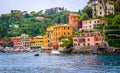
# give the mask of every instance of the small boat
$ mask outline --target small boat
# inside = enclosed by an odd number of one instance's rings
[[[52,50],[51,54],[54,55],[60,55],[60,52],[57,50]]]
[[[35,54],[34,56],[39,56],[39,54]]]

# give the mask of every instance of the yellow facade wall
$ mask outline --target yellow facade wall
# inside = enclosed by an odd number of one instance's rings
[[[45,34],[44,37],[44,45],[43,43],[44,46],[42,47],[46,48],[47,46],[47,38]]]
[[[44,40],[43,36],[38,36],[31,38],[30,42],[32,47],[33,45],[34,47],[39,46],[43,47],[44,45]]]
[[[63,36],[67,37],[72,36],[72,27],[69,26],[71,25],[63,24],[61,25],[59,25],[55,27],[54,27],[53,31],[54,29],[53,34],[54,34],[53,45],[58,45],[59,41],[59,39],[62,35]]]

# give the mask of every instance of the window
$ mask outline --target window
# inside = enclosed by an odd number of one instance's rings
[[[102,7],[100,5],[100,10],[102,10]]]
[[[89,36],[89,34],[86,35]]]
[[[113,12],[113,7],[112,10]]]
[[[83,43],[83,46],[85,46],[85,43]]]
[[[100,10],[100,15],[102,15],[102,12]]]
[[[100,22],[98,21],[97,21],[98,23]]]
[[[90,43],[88,43],[88,46],[90,46]]]
[[[93,22],[96,24],[96,21]]]
[[[88,40],[89,41],[90,41],[89,37]]]
[[[65,31],[65,26],[64,29]]]
[[[76,19],[76,17],[73,18]]]
[[[79,42],[78,45],[79,46],[80,46]]]
[[[70,34],[68,31],[68,36]]]
[[[76,44],[73,45],[76,46]]]
[[[96,11],[96,8],[94,8],[94,11]]]
[[[79,42],[85,42],[85,39],[79,39]]]
[[[96,16],[96,13],[94,13],[94,16]]]
[[[74,39],[74,41],[77,41],[77,39]]]
[[[91,20],[90,23],[91,25]]]
[[[64,34],[65,35],[66,35],[65,31]]]
[[[89,27],[91,28],[91,24]]]
[[[49,39],[48,42],[50,42]]]
[[[69,31],[69,26],[68,29]]]
[[[84,34],[81,35],[84,36]]]

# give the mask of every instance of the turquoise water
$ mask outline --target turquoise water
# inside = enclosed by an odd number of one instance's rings
[[[40,56],[34,56],[35,53],[21,53],[17,54],[13,53],[9,54],[5,53],[0,53],[0,73],[120,73],[120,55],[58,55],[60,56],[56,55],[52,55],[41,53]]]

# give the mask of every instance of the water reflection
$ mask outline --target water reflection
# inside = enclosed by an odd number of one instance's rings
[[[17,54],[13,53],[9,54],[4,53],[0,53],[0,73],[108,73],[106,72],[111,73],[119,73],[120,71],[120,55],[67,55],[67,54],[56,56],[57,55],[52,55],[41,53],[40,56],[36,57],[35,58],[34,53],[21,53]]]

